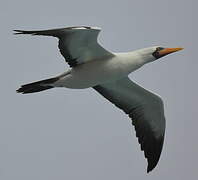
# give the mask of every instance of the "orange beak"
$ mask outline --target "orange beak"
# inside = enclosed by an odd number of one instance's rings
[[[179,48],[181,47],[177,48],[165,48],[161,50],[157,53],[159,53],[159,56],[164,56],[171,53],[179,51],[185,49],[183,48]]]

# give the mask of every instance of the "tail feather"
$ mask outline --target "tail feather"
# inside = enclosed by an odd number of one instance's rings
[[[53,84],[55,82],[60,78],[51,78],[49,79],[43,80],[27,84],[23,85],[18,89],[15,91],[18,93],[26,94],[29,93],[33,93],[42,91],[53,88],[54,87]]]

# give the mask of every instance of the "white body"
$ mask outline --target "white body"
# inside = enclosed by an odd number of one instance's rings
[[[102,84],[120,79],[124,77],[128,76],[128,74],[134,71],[139,68],[146,63],[144,56],[137,50],[132,52],[126,53],[116,53],[114,54],[115,56],[108,59],[105,57],[104,59],[100,59],[87,62],[88,63],[81,64],[62,74],[58,77],[61,77],[60,80],[56,82],[53,86],[58,87],[63,87],[75,89],[81,89],[86,88],[93,87],[99,84]]]

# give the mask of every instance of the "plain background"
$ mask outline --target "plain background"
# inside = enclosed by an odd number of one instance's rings
[[[0,103],[1,112],[0,125],[0,180],[61,180],[65,179],[74,180],[78,179],[89,180],[127,180],[138,179],[157,180],[178,179],[182,180],[198,178],[197,166],[198,162],[197,107],[198,98],[197,71],[198,64],[197,53],[197,11],[198,3],[194,0],[168,0],[164,1],[158,0],[132,0],[112,1],[102,0],[98,1],[90,0],[77,1],[63,0],[59,1],[39,0],[30,1],[26,0],[1,0],[0,5],[0,80],[1,84]],[[170,55],[153,63],[146,65],[139,70],[131,74],[130,77],[144,87],[160,95],[164,99],[167,124],[165,141],[161,158],[158,165],[150,174],[146,173],[146,161],[135,136],[135,132],[130,119],[120,110],[116,108],[92,89],[81,90],[59,89],[54,89],[40,93],[27,95],[16,94],[15,90],[21,85],[33,81],[47,78],[67,70],[68,66],[58,51],[56,38],[46,37],[18,36],[12,35],[12,29],[21,29],[30,30],[74,26],[76,25],[98,26],[102,28],[99,40],[106,49],[116,52],[131,51],[136,49],[158,45],[166,47],[174,47],[183,46],[184,50]]]

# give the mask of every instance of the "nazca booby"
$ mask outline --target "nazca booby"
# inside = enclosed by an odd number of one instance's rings
[[[59,39],[59,43],[58,45],[60,52],[64,57],[66,62],[70,65],[70,69],[60,75],[44,80],[23,85],[17,90],[18,93],[22,93],[24,94],[37,92],[56,87],[62,87],[79,89],[92,87],[104,97],[121,109],[132,119],[132,123],[135,127],[137,137],[146,158],[148,162],[147,173],[155,168],[159,160],[164,140],[165,130],[165,122],[163,102],[159,96],[143,88],[132,81],[128,77],[129,74],[145,64],[156,60],[166,55],[184,49],[182,48],[164,48],[160,46],[150,47],[126,53],[113,53],[108,51],[98,44],[97,39],[99,33],[102,29],[95,27],[80,26],[78,27],[72,27],[57,29],[35,31],[13,30],[18,34],[25,34],[49,36],[53,36]]]

